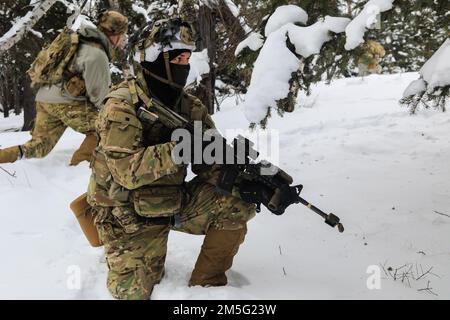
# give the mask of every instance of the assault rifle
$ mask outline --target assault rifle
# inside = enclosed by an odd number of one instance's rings
[[[254,183],[262,189],[267,190],[265,199],[261,203],[257,203],[257,211],[261,211],[261,204],[268,208],[268,210],[277,215],[282,215],[290,205],[301,203],[323,218],[325,223],[333,228],[337,227],[340,233],[344,232],[344,228],[339,217],[331,213],[327,214],[301,197],[303,186],[299,185],[293,186],[293,178],[284,171],[267,161],[255,162],[260,155],[253,147],[254,144],[249,140],[241,136],[235,139],[232,145],[227,144],[226,139],[216,133],[208,140],[221,139],[224,147],[225,147],[224,154],[233,155],[234,160],[233,164],[222,164],[220,168],[220,175],[217,187],[218,191],[224,194],[230,194],[237,182]],[[186,129],[194,136],[196,132],[194,124],[164,105],[156,99],[152,99],[152,105],[148,107],[144,105],[138,108],[138,115],[141,120],[152,123],[159,122],[171,129]],[[202,132],[202,134],[207,134],[207,132]]]

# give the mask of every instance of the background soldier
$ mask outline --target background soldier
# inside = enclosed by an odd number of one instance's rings
[[[65,70],[61,70],[62,81],[51,85],[40,85],[39,81],[34,81],[33,85],[40,87],[36,97],[36,105],[37,113],[34,127],[31,133],[32,139],[25,144],[0,150],[0,163],[14,162],[22,158],[42,158],[50,153],[66,129],[70,127],[76,131],[85,134],[86,138],[71,159],[71,165],[77,165],[82,161],[91,159],[92,153],[97,144],[94,124],[98,114],[98,109],[109,91],[111,83],[111,77],[109,63],[115,50],[124,44],[128,27],[128,19],[116,11],[107,11],[102,13],[97,24],[98,29],[85,26],[78,32],[79,44],[73,58],[67,62]],[[29,72],[32,79],[50,79],[56,75],[44,73],[58,73],[57,67],[66,58],[60,54],[59,60],[54,61],[53,66],[45,56],[38,57]],[[64,41],[56,41],[63,38],[59,37],[51,46],[42,51],[46,52],[53,50],[64,49]],[[58,57],[58,52],[49,52],[54,57]]]
[[[384,47],[378,42],[374,40],[368,40],[362,47],[363,53],[360,57],[358,61],[359,76],[366,76],[370,74],[379,73],[381,72],[381,67],[379,64],[381,60],[386,54]]]
[[[107,285],[112,295],[118,299],[149,299],[155,284],[159,283],[163,277],[169,230],[175,230],[197,235],[206,235],[201,251],[190,279],[189,285],[220,286],[228,284],[225,273],[232,265],[233,259],[247,232],[246,224],[255,214],[255,206],[244,202],[239,197],[218,195],[213,184],[215,173],[210,167],[194,166],[193,170],[198,176],[186,184],[187,166],[174,164],[171,153],[177,143],[170,140],[172,131],[158,121],[150,122],[141,120],[137,113],[140,105],[151,107],[151,103],[162,103],[191,121],[201,121],[206,128],[215,127],[206,109],[199,100],[183,91],[189,72],[189,59],[194,46],[190,26],[178,20],[157,21],[151,30],[144,30],[137,47],[135,71],[138,79],[129,80],[114,88],[108,96],[97,121],[97,131],[100,139],[92,165],[93,170],[88,192],[88,200],[97,212],[95,219],[100,238],[104,245],[109,269]]]

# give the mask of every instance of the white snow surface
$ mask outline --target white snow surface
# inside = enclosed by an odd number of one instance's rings
[[[404,98],[416,95],[422,93],[426,91],[426,82],[422,79],[418,79],[411,82],[411,83],[405,90],[403,94],[403,96]]]
[[[276,106],[276,101],[287,97],[289,90],[289,82],[292,73],[297,71],[300,65],[300,60],[287,48],[286,44],[287,36],[295,48],[296,53],[306,58],[314,54],[318,54],[324,44],[331,39],[330,32],[339,33],[344,31],[346,26],[350,20],[346,18],[332,17],[326,15],[325,19],[321,20],[310,26],[304,27],[300,27],[292,23],[285,24],[276,31],[272,32],[267,38],[255,63],[250,85],[246,94],[244,106],[247,118],[251,122],[258,123],[265,117],[269,108]]]
[[[427,82],[429,91],[437,87],[442,87],[450,85],[450,39],[447,39],[438,50],[425,64],[420,71],[423,79]]]
[[[225,2],[228,7],[232,13],[235,17],[238,17],[240,13],[240,10],[233,1],[229,0],[225,0]]]
[[[133,11],[145,17],[147,23],[148,21],[149,23],[150,19],[148,13],[146,9],[142,7],[137,4],[133,3],[132,6]]]
[[[373,29],[378,25],[379,21],[379,17],[380,13],[387,11],[392,9],[394,0],[369,0],[365,5],[363,9],[360,14],[353,19],[347,27],[346,31],[347,41],[346,39],[345,50],[352,50],[359,46],[360,44],[364,43],[364,38],[365,32],[369,29]]]
[[[320,53],[322,46],[331,39],[330,32],[336,33],[340,33],[344,32],[346,27],[350,21],[348,18],[326,16],[323,20],[319,20],[314,24],[307,27],[300,27],[293,24],[288,24],[279,30],[286,28],[290,41],[294,44],[297,53],[306,58],[311,55]]]
[[[263,45],[264,44],[264,40],[263,36],[259,33],[255,32],[251,32],[246,39],[241,42],[237,47],[235,51],[235,56],[238,56],[242,51],[243,50],[248,47],[250,50],[255,51],[259,50]]]
[[[284,5],[278,7],[275,11],[270,17],[266,25],[265,30],[265,36],[268,37],[272,32],[276,31],[283,26],[289,23],[300,23],[304,25],[308,22],[308,14],[301,7],[294,5]]]
[[[204,51],[198,52],[193,52],[190,61],[190,66],[191,66],[189,75],[187,81],[187,85],[194,83],[199,84],[202,79],[202,75],[209,73],[210,69],[209,62],[209,58],[208,54],[207,49],[202,50]]]
[[[23,118],[23,114],[17,115],[15,115],[12,111],[8,118],[4,118],[2,113],[0,113],[0,133],[3,132],[9,131],[10,132],[16,131],[20,131],[23,126],[24,121]]]
[[[83,26],[95,28],[97,28],[95,24],[90,20],[90,18],[84,15],[79,15],[73,24],[72,29],[72,30],[76,31],[80,29]]]
[[[300,108],[282,118],[275,116],[269,122],[269,128],[279,130],[280,139],[281,167],[291,174],[297,183],[304,183],[303,197],[325,210],[340,216],[346,228],[345,233],[340,234],[323,223],[320,217],[301,205],[291,206],[283,217],[274,216],[265,210],[249,223],[249,232],[228,274],[229,285],[221,288],[188,288],[187,283],[204,237],[171,232],[169,242],[165,278],[155,289],[151,299],[450,299],[450,216],[450,191],[450,114],[427,110],[412,116],[397,104],[404,90],[418,73],[388,76],[373,75],[364,79],[356,78],[338,80],[329,86],[321,84],[314,88],[314,102],[307,108]],[[50,155],[42,160],[24,160],[1,167],[17,175],[14,179],[0,170],[0,199],[1,203],[0,248],[2,255],[0,286],[0,299],[112,299],[105,286],[107,270],[102,249],[90,248],[69,208],[69,202],[85,191],[90,173],[87,163],[74,168],[68,166],[71,155],[83,139],[82,135],[68,130]],[[387,278],[382,270],[381,290],[369,290],[366,285],[369,276],[366,272],[369,266],[380,264],[394,268],[411,264],[440,276],[429,275],[409,284]],[[249,123],[244,115],[242,106],[236,106],[234,98],[228,98],[214,118],[219,129],[246,129]],[[0,148],[28,141],[29,133],[1,132]],[[81,288],[71,287],[75,269],[81,273]],[[8,119],[0,118],[0,129],[11,127]],[[420,290],[427,287],[428,280],[437,296]]]

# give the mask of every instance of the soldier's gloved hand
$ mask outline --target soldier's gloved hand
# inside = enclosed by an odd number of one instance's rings
[[[258,205],[262,204],[267,207],[274,193],[274,191],[262,184],[257,183],[249,181],[243,181],[239,186],[239,193],[242,200],[248,203],[253,203]]]

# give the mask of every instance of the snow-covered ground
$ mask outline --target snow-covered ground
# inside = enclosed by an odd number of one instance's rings
[[[23,118],[23,114],[19,115],[15,115],[13,112],[12,114],[10,114],[8,118],[3,118],[3,114],[0,114],[0,133],[5,132],[7,132],[20,131],[23,126],[23,122],[24,122]],[[0,140],[0,144],[2,144],[4,140]]]
[[[303,196],[326,211],[331,211],[340,216],[347,230],[343,235],[325,225],[319,217],[301,205],[290,207],[284,216],[278,217],[264,211],[249,223],[249,232],[229,274],[229,286],[221,288],[187,288],[187,283],[202,242],[202,237],[171,232],[165,278],[155,289],[152,299],[450,299],[450,216],[450,187],[450,114],[433,111],[422,111],[413,117],[397,105],[407,85],[419,76],[415,73],[338,80],[330,86],[319,85],[315,90],[315,104],[303,101],[309,108],[302,107],[282,118],[273,117],[268,126],[281,132],[281,166],[295,177],[295,182],[305,184]],[[12,178],[0,170],[0,200],[1,204],[0,249],[2,260],[0,267],[0,298],[51,299],[111,299],[105,287],[107,267],[102,258],[102,250],[89,247],[68,207],[69,202],[85,190],[90,171],[87,164],[74,168],[68,166],[71,155],[84,137],[68,130],[49,157],[43,160],[28,160],[1,166],[18,177]],[[249,124],[234,99],[228,99],[214,118],[219,128],[246,128]],[[381,270],[381,289],[368,290],[368,268],[379,265],[397,270],[396,281]],[[26,142],[29,133],[6,132],[0,134],[0,147]],[[410,269],[417,279],[432,267],[431,273],[424,275],[417,281],[403,275]],[[10,128],[8,120],[1,118],[0,128]],[[81,275],[81,288],[76,288],[76,275]],[[437,296],[423,289],[429,286]]]

